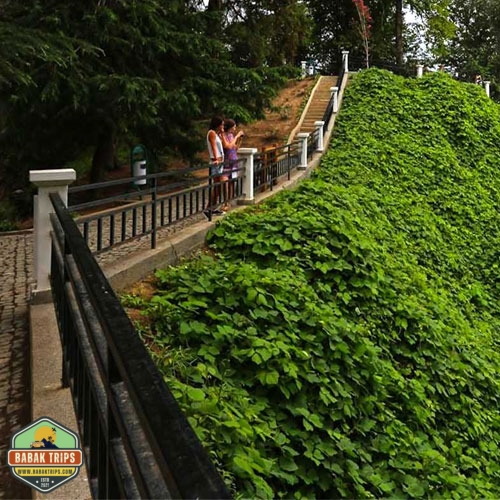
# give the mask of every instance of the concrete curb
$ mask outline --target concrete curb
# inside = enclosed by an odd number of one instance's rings
[[[33,233],[33,229],[31,228],[27,229],[26,229],[11,231],[0,232],[0,238],[4,236],[13,236],[26,234]]]
[[[42,417],[50,417],[80,435],[74,411],[70,388],[63,388],[61,383],[62,365],[62,349],[53,303],[46,304],[30,305],[30,343],[32,347],[31,365],[32,415],[32,421]],[[77,477],[49,493],[43,493],[33,490],[32,498],[37,499],[79,500],[92,498],[85,463],[81,468]]]

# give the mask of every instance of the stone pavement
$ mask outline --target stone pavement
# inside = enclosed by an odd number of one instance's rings
[[[1,272],[0,289],[0,499],[31,498],[31,489],[12,476],[6,461],[10,438],[12,434],[31,422],[30,401],[30,382],[29,367],[30,361],[28,300],[33,277],[32,267],[33,257],[32,231],[26,232],[0,234],[0,268]]]

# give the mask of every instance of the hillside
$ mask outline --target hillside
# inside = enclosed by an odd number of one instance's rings
[[[458,83],[440,72],[420,79],[406,79],[374,69],[358,74],[346,92],[331,145],[315,175],[292,192],[281,192],[263,205],[227,216],[209,236],[211,254],[176,268],[157,272],[158,295],[141,303],[153,328],[144,334],[167,381],[237,497],[286,498],[442,497],[493,498],[500,497],[500,387],[498,250],[500,239],[500,181],[497,170],[500,153],[500,111],[478,86]]]
[[[264,119],[256,121],[242,127],[245,131],[245,136],[242,147],[254,147],[259,150],[263,147],[271,146],[275,144],[280,145],[286,144],[289,136],[292,131],[297,124],[304,107],[316,82],[311,76],[301,80],[289,80],[285,87],[281,89],[273,100],[270,108],[265,110],[265,114]]]

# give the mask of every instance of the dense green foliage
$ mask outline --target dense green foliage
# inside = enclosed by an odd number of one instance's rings
[[[454,8],[455,0],[409,0],[404,2],[400,0],[368,0],[364,3],[369,9],[371,16],[369,44],[371,65],[390,64],[399,66],[410,65],[412,61],[428,62],[428,59],[434,61],[444,55],[446,43],[454,33],[454,25],[449,19],[449,14]],[[348,49],[352,60],[358,68],[365,66],[360,62],[364,60],[362,38],[360,34],[356,11],[353,0],[341,0],[334,2],[322,0],[308,0],[307,4],[313,19],[313,36],[311,40],[310,50],[325,68],[332,72],[337,68],[338,58],[342,49]],[[418,39],[427,41],[426,54],[422,56],[420,44],[415,42],[415,34],[404,13],[418,14]]]
[[[500,182],[497,169],[500,143],[500,111],[478,86],[457,83],[442,73],[407,80],[376,69],[360,73],[347,91],[331,145],[315,175],[292,192],[282,192],[264,204],[225,218],[208,237],[213,253],[174,269],[157,271],[159,291],[144,307],[153,328],[145,334],[152,353],[198,434],[238,496],[303,498],[420,497],[500,497],[500,382],[498,272]]]

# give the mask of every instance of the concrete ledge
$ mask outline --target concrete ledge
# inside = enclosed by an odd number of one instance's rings
[[[237,200],[237,204],[241,206],[250,206],[255,204],[256,203],[255,198],[253,199],[245,199]]]
[[[70,389],[62,387],[61,381],[62,367],[62,350],[54,308],[52,303],[30,305],[30,343],[32,352],[30,369],[31,375],[32,421],[41,417],[49,417],[67,427],[79,435]],[[78,476],[50,493],[43,494],[33,489],[32,498],[37,499],[59,499],[72,500],[91,499],[91,494],[85,464],[81,468]]]
[[[184,229],[180,232],[160,242],[156,249],[139,251],[116,263],[102,267],[104,272],[113,289],[118,292],[144,278],[149,274],[157,269],[177,264],[184,258],[188,257],[196,251],[204,246],[207,232],[215,226],[215,221],[204,221],[192,225]]]
[[[47,289],[49,290],[32,290],[30,296],[30,303],[34,305],[38,305],[43,304],[52,303],[52,293],[51,289]]]

